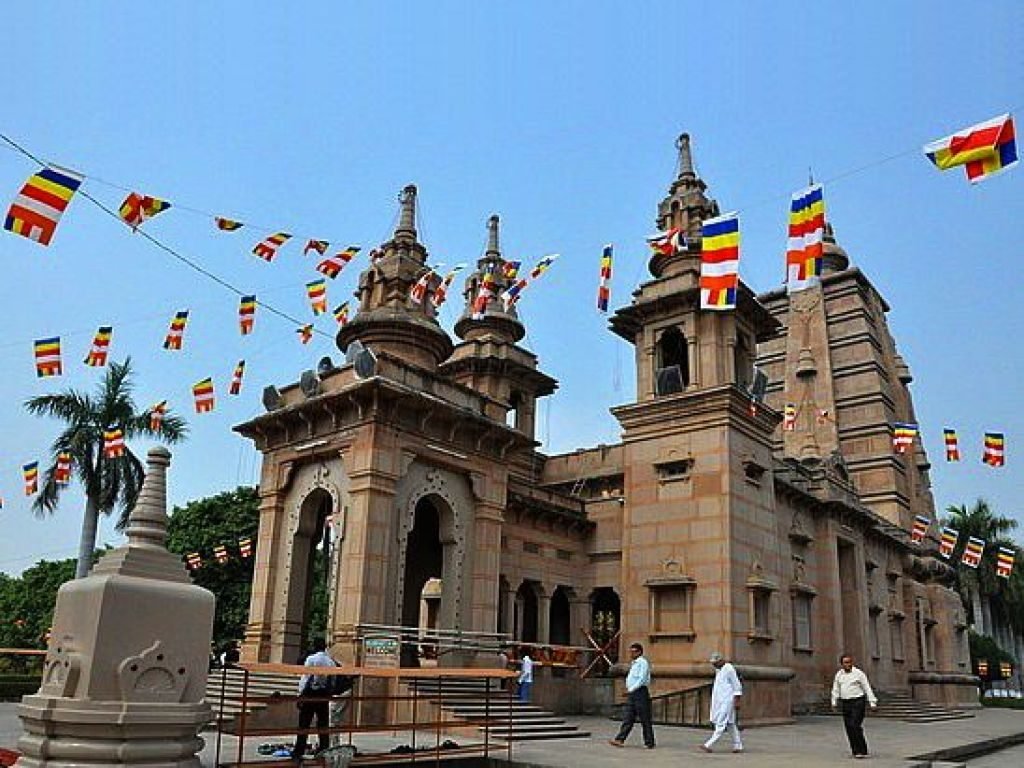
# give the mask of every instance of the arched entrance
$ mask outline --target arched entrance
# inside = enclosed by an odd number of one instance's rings
[[[621,626],[620,618],[621,604],[619,596],[612,587],[598,587],[591,594],[591,636],[601,646],[605,645],[619,630]],[[618,659],[618,643],[611,646],[607,655],[614,660]]]
[[[536,585],[532,582],[525,580],[521,584],[517,591],[515,601],[516,614],[515,635],[518,640],[529,643],[536,643],[538,639],[538,603]]]
[[[442,539],[442,510],[447,511],[434,496],[425,496],[416,503],[412,527],[408,532],[402,588],[401,625],[408,630],[402,644],[401,657],[402,666],[420,666],[421,647],[419,640],[420,630],[427,627],[442,628],[446,614],[445,584],[446,546]],[[425,600],[426,592],[430,592],[431,600]],[[428,581],[433,588],[427,591]]]
[[[297,524],[291,543],[290,577],[288,581],[287,622],[298,629],[297,637],[286,643],[283,660],[289,663],[299,660],[304,654],[314,636],[325,637],[329,604],[331,545],[331,527],[328,523],[334,506],[331,494],[323,488],[316,488],[301,501]]]
[[[551,645],[569,645],[571,638],[571,609],[569,593],[566,587],[558,586],[552,595],[549,610],[549,641]]]

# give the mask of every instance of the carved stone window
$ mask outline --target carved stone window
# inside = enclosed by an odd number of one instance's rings
[[[752,455],[748,454],[741,457],[741,463],[743,468],[745,480],[756,487],[760,487],[762,480],[768,467]]]
[[[690,456],[685,458],[671,459],[656,462],[654,466],[657,472],[659,483],[674,482],[686,482],[690,480],[694,461]]]
[[[793,635],[793,651],[813,652],[812,618],[813,612],[812,608],[814,595],[806,592],[794,591],[792,595]]]
[[[753,642],[762,642],[771,643],[776,637],[772,629],[772,595],[778,589],[778,585],[764,577],[762,564],[755,559],[746,583],[748,594],[748,614],[749,618],[748,641]]]
[[[693,578],[682,573],[681,563],[671,558],[663,563],[661,573],[644,581],[649,593],[650,636],[652,642],[667,639],[677,639],[692,640],[695,636],[693,625],[693,607],[696,582]]]

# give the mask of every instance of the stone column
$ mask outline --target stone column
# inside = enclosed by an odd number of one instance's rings
[[[166,551],[166,506],[165,473],[171,454],[160,446],[149,451],[147,475],[129,521],[126,546],[106,554],[86,578],[64,584],[58,592],[51,639],[44,665],[42,685],[37,694],[24,697],[18,711],[25,732],[18,743],[21,767],[148,766],[154,768],[199,768],[200,730],[213,716],[204,699],[215,603],[213,594],[192,584],[180,558]]]
[[[546,645],[550,643],[550,608],[551,600],[550,595],[541,585],[537,585],[536,589],[538,610],[537,623],[537,636],[539,645]]]

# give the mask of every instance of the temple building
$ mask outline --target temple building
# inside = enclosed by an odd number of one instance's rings
[[[717,649],[737,664],[746,685],[746,722],[781,722],[822,700],[841,653],[852,652],[878,688],[949,704],[973,697],[964,609],[931,537],[915,544],[908,533],[914,516],[935,517],[923,447],[898,455],[892,447],[892,423],[914,420],[909,371],[887,327],[885,300],[827,231],[823,278],[805,291],[756,294],[741,281],[734,312],[700,310],[701,222],[720,210],[695,170],[687,135],[679,138],[677,174],[656,211],[659,230],[679,229],[679,247],[650,257],[650,277],[611,318],[610,330],[635,347],[636,401],[610,408],[621,429],[621,442],[557,455],[541,454],[535,436],[537,401],[558,389],[535,355],[519,345],[526,332],[513,304],[477,300],[508,288],[497,215],[488,220],[488,244],[464,286],[465,309],[451,336],[439,325],[432,300],[441,277],[431,276],[425,298],[417,302],[409,292],[429,268],[416,229],[416,187],[405,188],[394,237],[380,246],[358,282],[358,314],[337,333],[345,363],[324,360],[295,383],[265,392],[267,412],[236,428],[263,453],[259,538],[244,657],[261,661],[295,661],[308,621],[314,548],[331,532],[329,636],[344,656],[368,628],[432,626],[469,633],[499,633],[534,646],[582,645],[595,624],[621,632],[621,643],[641,641],[653,666],[655,695],[706,683],[713,673],[706,659]],[[548,701],[609,701],[611,680],[584,680],[545,667],[533,692]],[[403,649],[401,664],[420,663],[413,645]],[[793,415],[791,429],[781,425],[787,404]],[[492,663],[468,654],[459,663]]]

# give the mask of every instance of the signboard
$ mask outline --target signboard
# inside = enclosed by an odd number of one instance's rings
[[[400,643],[398,637],[387,635],[369,635],[363,638],[363,666],[375,668],[396,668],[400,666]]]

